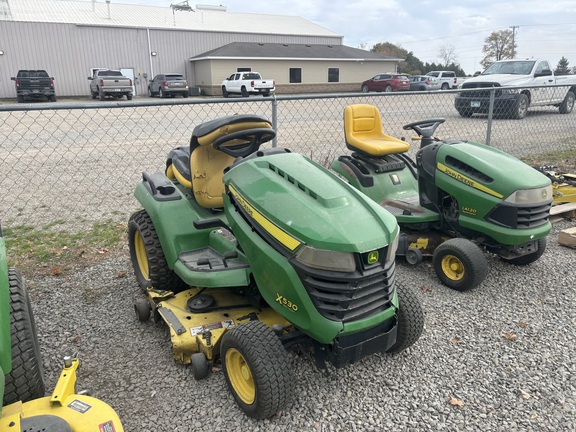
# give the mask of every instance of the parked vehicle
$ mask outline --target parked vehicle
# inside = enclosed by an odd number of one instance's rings
[[[361,92],[366,93],[371,91],[380,92],[407,91],[410,89],[410,81],[408,77],[404,75],[395,73],[383,73],[377,75],[370,79],[361,83]]]
[[[170,97],[174,97],[179,94],[185,98],[189,97],[189,87],[187,82],[183,75],[173,73],[171,74],[157,74],[148,86],[148,96],[151,97],[158,96],[162,98]]]
[[[131,100],[133,96],[133,84],[130,78],[123,76],[122,72],[118,70],[98,69],[100,70],[95,70],[93,76],[88,78],[90,81],[90,90],[92,99],[98,98],[103,101],[106,97],[121,98],[125,95],[128,100]]]
[[[56,97],[54,85],[54,78],[49,75],[45,70],[19,70],[16,77],[11,77],[11,80],[15,81],[17,100],[20,103],[24,102],[26,98],[33,99],[47,98],[51,102],[56,102]]]
[[[274,80],[264,80],[259,72],[239,72],[233,74],[222,82],[221,87],[223,97],[227,97],[231,94],[240,94],[244,97],[249,97],[250,94],[260,94],[264,96],[269,96],[271,92],[275,92],[275,84]]]
[[[495,148],[470,141],[450,140],[442,141],[434,136],[436,128],[446,120],[438,118],[410,123],[403,126],[403,130],[414,130],[421,145],[414,160],[408,156],[409,142],[384,134],[379,110],[372,105],[355,104],[346,107],[344,113],[344,129],[346,145],[353,155],[339,156],[330,167],[350,183],[396,217],[401,230],[397,256],[404,256],[410,264],[417,265],[426,257],[431,257],[434,270],[441,281],[450,288],[460,291],[472,289],[483,281],[487,273],[488,264],[482,249],[495,254],[508,263],[520,266],[531,264],[539,259],[545,251],[547,237],[551,229],[549,218],[552,199],[552,187],[549,179],[521,161]]]
[[[431,71],[425,75],[437,78],[440,84],[441,90],[456,89],[459,85],[463,83],[466,78],[464,77],[459,78],[454,71]]]
[[[437,78],[431,76],[419,75],[409,77],[410,81],[410,91],[431,91],[440,89],[440,84]]]
[[[498,88],[494,95],[493,111],[495,115],[517,119],[523,119],[527,114],[529,107],[536,106],[553,106],[558,107],[561,114],[567,114],[573,111],[575,101],[576,89],[576,75],[565,75],[555,76],[547,60],[503,60],[495,62],[478,76],[469,79],[459,87],[463,90],[469,90],[457,94],[455,98],[455,108],[462,117],[470,117],[475,113],[488,114],[490,106],[490,89]],[[560,88],[556,85],[565,85]]]

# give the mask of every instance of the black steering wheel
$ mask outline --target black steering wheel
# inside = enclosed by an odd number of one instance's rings
[[[421,138],[429,138],[433,137],[435,131],[439,125],[445,122],[445,118],[439,118],[433,119],[423,120],[407,124],[402,127],[405,130],[413,129]]]
[[[245,157],[259,149],[260,145],[271,140],[276,136],[276,132],[272,129],[266,128],[254,128],[231,133],[219,138],[212,143],[213,148],[235,157]],[[240,142],[230,143],[233,141],[238,141]]]

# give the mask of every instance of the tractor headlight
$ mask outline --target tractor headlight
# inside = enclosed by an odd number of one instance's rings
[[[504,88],[501,90],[502,94],[518,94],[520,91],[520,89],[514,88]]]
[[[396,253],[398,248],[400,235],[399,236],[399,232],[397,232],[395,237],[393,241],[389,246],[386,255],[386,262],[390,262],[390,261],[395,259]]]
[[[341,252],[318,249],[308,246],[303,246],[297,253],[295,257],[297,261],[309,267],[324,270],[343,272],[354,272],[356,268],[355,258],[353,253]]]
[[[540,188],[532,189],[518,190],[511,194],[505,201],[506,202],[514,204],[523,204],[527,205],[536,204],[540,204],[548,202],[552,199],[552,185],[548,185],[548,186]]]

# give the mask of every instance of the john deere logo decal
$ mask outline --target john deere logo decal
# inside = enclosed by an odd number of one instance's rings
[[[378,262],[379,260],[379,252],[377,251],[373,251],[369,253],[367,261],[368,261],[368,264],[373,264]]]

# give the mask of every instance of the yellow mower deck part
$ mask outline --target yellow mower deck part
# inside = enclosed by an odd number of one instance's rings
[[[169,326],[174,359],[177,363],[190,364],[192,354],[200,352],[204,353],[209,361],[216,360],[220,352],[221,339],[228,329],[256,318],[271,327],[275,324],[279,324],[286,329],[291,328],[291,324],[271,308],[264,308],[258,309],[247,303],[245,297],[234,293],[232,289],[216,288],[203,290],[202,294],[211,296],[214,300],[214,307],[207,311],[193,313],[188,309],[187,304],[190,298],[200,294],[200,289],[193,288],[176,294],[166,291],[159,292],[152,289],[147,290],[149,297],[156,305],[156,310],[160,316]]]
[[[98,399],[85,395],[75,394],[76,372],[79,365],[79,360],[75,358],[67,358],[59,379],[52,395],[34,400],[25,403],[17,402],[3,408],[0,423],[0,432],[20,432],[27,422],[38,421],[50,431],[49,422],[55,422],[60,425],[67,424],[71,432],[124,432],[123,426],[117,414],[109,405]],[[40,416],[53,416],[43,418]]]

